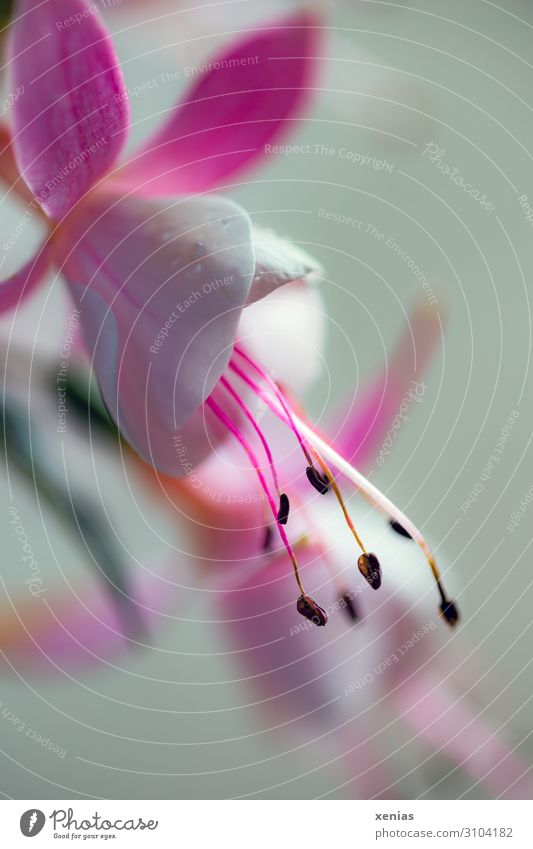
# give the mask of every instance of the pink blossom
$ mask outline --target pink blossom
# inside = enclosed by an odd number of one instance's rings
[[[76,303],[103,398],[123,437],[142,459],[144,471],[200,529],[197,550],[210,577],[220,626],[242,656],[244,667],[283,726],[329,743],[368,796],[385,795],[395,786],[382,767],[375,714],[381,707],[466,771],[495,795],[520,795],[530,786],[521,762],[448,685],[446,674],[435,661],[450,634],[435,627],[435,604],[427,608],[423,569],[429,564],[439,595],[438,612],[452,626],[458,621],[457,609],[445,592],[435,558],[421,530],[356,468],[373,456],[410,380],[418,377],[436,339],[435,315],[426,309],[414,312],[411,328],[393,355],[390,373],[381,374],[340,422],[330,421],[336,439],[327,438],[305,417],[283,366],[272,377],[277,350],[260,351],[270,304],[275,304],[274,328],[288,316],[294,337],[298,319],[312,315],[318,266],[305,254],[273,234],[255,231],[247,213],[233,201],[207,193],[253,162],[299,108],[310,83],[318,21],[313,13],[298,13],[251,34],[220,60],[221,69],[205,74],[150,142],[124,164],[118,161],[129,127],[128,101],[116,55],[101,22],[82,0],[61,0],[37,5],[21,0],[10,36],[12,84],[25,92],[13,106],[13,139],[5,144],[0,161],[3,176],[47,218],[50,234],[38,254],[0,287],[0,308],[12,308],[39,283],[51,262],[61,268]],[[92,616],[44,623],[39,645],[68,663],[70,645],[105,653],[116,648],[117,627],[105,615],[95,623]],[[388,519],[353,509],[353,487]],[[138,607],[159,595],[152,585],[139,593]],[[297,372],[306,368],[296,352],[290,364]],[[241,60],[253,54],[261,61],[243,66]],[[75,18],[73,26],[57,27],[57,23]],[[260,317],[261,333],[254,329],[254,315]],[[418,365],[413,377],[413,343]],[[268,75],[262,65],[274,57]],[[416,543],[425,557],[418,563]]]
[[[303,616],[324,626],[326,619],[318,602],[305,593],[291,541],[285,531],[291,504],[279,481],[274,454],[256,418],[254,405],[266,404],[304,454],[306,479],[322,494],[332,489],[359,550],[358,568],[374,590],[382,583],[378,558],[366,548],[351,519],[331,464],[421,546],[438,586],[441,615],[454,626],[458,611],[445,593],[435,559],[423,535],[403,513],[298,413],[296,402],[268,374],[272,365],[254,358],[254,343],[246,334],[247,312],[281,287],[293,283],[303,299],[308,299],[317,265],[305,253],[268,232],[255,232],[248,214],[231,200],[203,193],[256,157],[289,115],[293,116],[308,86],[317,25],[314,14],[301,12],[250,36],[220,60],[220,68],[205,75],[147,146],[113,171],[128,128],[128,103],[113,46],[97,16],[82,0],[65,0],[33,6],[24,0],[11,30],[12,76],[25,94],[13,106],[15,137],[2,158],[4,174],[12,181],[17,165],[23,178],[21,193],[32,192],[39,209],[57,223],[36,259],[2,286],[5,309],[35,285],[50,259],[60,265],[75,301],[104,402],[125,440],[155,469],[172,477],[186,476],[222,442],[232,438],[252,462],[264,499],[292,565],[299,592],[297,608]],[[266,475],[246,432],[251,428],[268,460]],[[198,194],[160,198],[171,190]],[[259,65],[271,59],[268,75]],[[250,54],[259,61],[240,64]],[[284,312],[279,302],[276,319]]]
[[[125,162],[118,161],[130,125],[127,93],[114,49],[95,9],[82,0],[66,0],[37,4],[22,0],[10,32],[12,86],[25,92],[13,106],[13,141],[5,143],[0,162],[3,175],[26,200],[49,221],[49,236],[35,257],[0,287],[0,308],[12,308],[39,283],[51,263],[59,266],[81,313],[81,322],[105,403],[131,445],[159,468],[176,473],[173,434],[181,430],[197,431],[196,411],[213,389],[231,355],[231,347],[243,307],[289,280],[309,273],[309,260],[270,236],[256,238],[248,214],[233,201],[204,193],[233,178],[265,153],[265,148],[298,114],[310,88],[319,22],[314,12],[299,11],[249,33],[213,63],[214,68],[203,74],[148,143]],[[173,320],[195,299],[199,300],[159,354],[158,345]],[[197,458],[206,453],[210,434],[204,428],[198,440]]]

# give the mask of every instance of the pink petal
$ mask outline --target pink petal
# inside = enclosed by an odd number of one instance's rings
[[[247,35],[224,55],[215,57],[213,64],[223,66],[207,71],[189,91],[186,101],[177,106],[164,126],[126,167],[120,179],[122,185],[149,194],[176,192],[201,192],[233,179],[240,170],[265,154],[265,145],[273,142],[285,130],[291,129],[295,123],[310,88],[317,50],[317,37],[320,20],[315,14],[301,11]]]
[[[189,518],[202,531],[197,540],[203,557],[235,561],[261,549],[265,538],[265,520],[271,521],[265,513],[264,497],[255,472],[251,469],[241,446],[231,439],[218,446],[214,440],[203,452],[202,407],[180,433],[180,450],[187,459],[184,480],[159,474],[143,463],[141,467],[160,497],[173,506],[179,516]],[[324,340],[324,312],[319,289],[304,280],[297,280],[284,286],[264,299],[242,310],[236,337],[251,354],[295,394],[301,393],[316,377],[322,363],[321,350]],[[279,470],[283,481],[290,481],[302,473],[304,462],[299,448],[285,426],[281,435],[273,426],[273,418],[267,413],[265,419],[260,417],[261,427],[265,426],[272,451],[279,462]],[[255,413],[258,399],[247,396],[246,387],[238,385],[241,397]],[[218,399],[222,407],[227,399],[221,392]],[[206,458],[198,468],[191,458],[202,459]],[[226,370],[230,382],[237,387],[234,377]],[[262,457],[260,445],[257,454]]]
[[[233,443],[229,442],[210,450],[209,455],[201,465],[190,469],[182,479],[159,474],[151,467],[143,463],[141,467],[144,478],[149,480],[155,495],[175,511],[176,518],[187,521],[194,536],[195,558],[211,561],[217,567],[212,570],[214,574],[242,559],[247,561],[251,552],[260,551],[265,539],[265,513],[264,502],[254,471],[239,465],[243,460],[242,455],[236,459]]]
[[[323,747],[325,760],[336,760],[336,766],[356,784],[358,797],[379,796],[390,782],[390,777],[381,767],[374,741],[369,738],[373,703],[376,698],[375,687],[362,688],[357,695],[345,696],[346,688],[381,660],[381,647],[370,640],[370,648],[364,647],[368,636],[364,623],[354,627],[343,610],[336,590],[325,566],[320,548],[312,544],[296,549],[306,590],[320,603],[328,608],[329,622],[325,628],[319,628],[301,617],[296,610],[297,589],[291,567],[285,555],[252,557],[241,570],[231,589],[221,590],[217,601],[216,616],[235,654],[235,658],[253,690],[253,711],[263,710],[265,722],[289,734],[290,743],[297,751],[304,740],[312,748]]]
[[[395,702],[403,715],[420,736],[460,766],[475,782],[485,786],[493,796],[521,799],[530,798],[533,791],[533,777],[526,764],[482,718],[483,710],[479,713],[468,707],[465,699],[449,691],[446,685],[429,673],[417,675],[395,694]]]
[[[395,349],[387,360],[386,366],[363,393],[361,398],[351,398],[348,407],[342,415],[337,417],[336,426],[329,428],[335,447],[360,467],[374,461],[393,422],[407,396],[413,404],[413,398],[409,395],[420,397],[423,392],[422,376],[441,335],[441,326],[438,312],[423,303],[416,308]]]
[[[293,397],[300,398],[319,376],[324,367],[325,329],[326,321],[320,286],[314,285],[313,276],[292,281],[278,288],[262,300],[254,302],[243,311],[238,330],[238,339],[242,347],[289,391]],[[277,279],[283,278],[281,273]]]
[[[361,650],[356,631],[339,604],[339,596],[325,566],[320,548],[315,545],[297,546],[296,551],[306,591],[328,610],[329,622],[325,628],[317,627],[299,615],[296,609],[296,600],[299,595],[291,565],[284,551],[274,556],[267,554],[251,556],[231,589],[221,593],[216,606],[232,644],[241,651],[239,659],[247,671],[250,683],[255,686],[265,701],[264,708],[279,713],[285,721],[317,723],[327,727],[328,723],[339,719],[340,698],[346,685],[365,673],[377,659],[379,649]],[[370,688],[361,691],[358,709],[370,698]],[[274,535],[273,544],[275,549],[279,547],[279,542]]]
[[[420,593],[422,575],[414,568],[410,579],[405,569],[411,569],[410,559],[399,556],[379,593],[371,594],[365,607],[374,609],[368,616],[381,632],[382,659],[389,657],[395,660],[380,680],[383,693],[391,703],[395,718],[393,728],[399,727],[399,720],[411,726],[432,751],[446,757],[494,795],[503,795],[509,798],[530,798],[533,790],[533,777],[524,775],[527,767],[483,717],[483,712],[468,703],[469,695],[454,688],[446,678],[457,678],[457,670],[464,662],[464,645],[459,644],[455,654],[453,643],[442,644],[448,634],[438,621],[435,628],[428,628],[436,618],[433,593]],[[410,739],[399,744],[406,752],[410,752]],[[394,796],[396,785],[391,784],[387,790],[388,797]]]
[[[125,634],[124,620],[118,614],[116,606],[100,585],[87,588],[77,594],[55,598],[48,593],[42,598],[36,598],[24,605],[16,600],[14,613],[4,618],[0,632],[0,647],[7,660],[17,667],[28,666],[41,673],[53,674],[65,669],[70,670],[107,660],[133,650],[141,650],[145,644],[150,642],[149,635],[169,621],[182,601],[185,592],[172,577],[174,567],[166,574],[158,575],[146,570],[138,570],[130,598],[133,608],[143,626],[142,631]]]
[[[129,121],[129,105],[121,96],[124,86],[116,55],[94,5],[81,0],[57,0],[35,4],[33,0],[20,0],[17,9],[19,15],[12,24],[11,41],[11,90],[23,89],[23,94],[14,104],[14,146],[19,169],[28,185],[47,214],[54,219],[62,218],[113,164],[124,142]]]
[[[192,441],[209,449],[209,436],[200,413],[196,417],[197,435],[186,434],[186,458],[179,454],[174,440],[212,391],[230,357],[238,321],[249,293],[254,267],[250,222],[246,212],[229,200],[212,196],[172,201],[155,201],[127,198],[115,201],[95,198],[84,205],[79,214],[60,235],[58,248],[68,282],[81,311],[81,322],[106,405],[128,442],[159,470],[171,474],[184,474],[184,463],[197,463]]]
[[[0,314],[11,309],[19,304],[28,297],[43,279],[50,265],[51,250],[48,242],[44,242],[35,255],[16,273],[0,283]]]

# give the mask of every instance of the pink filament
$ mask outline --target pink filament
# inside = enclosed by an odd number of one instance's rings
[[[272,412],[280,418],[285,424],[289,424],[289,422],[283,411],[276,406],[268,392],[263,389],[238,366],[231,360],[229,363],[229,367],[265,402]]]
[[[267,441],[259,425],[249,409],[239,396],[228,380],[223,375],[219,381],[225,389],[229,392],[255,430],[263,446],[271,471],[272,476],[278,495],[282,494],[276,469],[271,451]]]
[[[286,418],[286,422],[295,435],[297,439],[309,465],[313,465],[313,461],[301,435],[294,421],[290,408],[287,404],[283,394],[273,379],[241,349],[235,346],[234,352],[243,358],[260,376],[267,384],[275,396],[284,411]],[[229,365],[237,374],[264,397],[264,393],[261,392],[259,387],[252,381],[245,374],[232,360]],[[278,413],[273,405],[266,401],[271,410]]]
[[[253,450],[238,428],[231,420],[222,409],[212,398],[208,398],[205,403],[235,437],[247,454],[251,463],[254,468],[266,496],[283,543],[293,564],[298,585],[302,593],[305,594],[298,575],[295,556],[284,529],[278,520],[278,512],[267,485],[256,456]]]

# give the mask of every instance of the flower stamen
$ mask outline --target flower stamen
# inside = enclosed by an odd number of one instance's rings
[[[239,347],[235,345],[234,352],[246,361],[264,381],[270,389],[281,406],[284,412],[289,424],[295,435],[306,458],[309,465],[313,467],[313,460],[300,432],[296,426],[290,409],[279,387],[272,377],[258,364]]]
[[[320,465],[329,484],[333,490],[342,511],[347,524],[363,554],[367,553],[364,545],[356,530],[334,476],[330,469],[319,453],[314,448],[312,450],[316,457],[317,461]]]
[[[318,605],[314,599],[308,595],[302,594],[297,601],[297,609],[300,614],[318,626],[323,626],[327,623],[328,619],[327,615],[324,609]]]
[[[270,448],[266,439],[257,421],[247,406],[242,400],[229,381],[223,375],[219,380],[223,387],[230,395],[249,421],[260,440],[264,449],[269,465],[274,485],[278,496],[279,504],[277,519],[281,524],[286,524],[288,519],[290,507],[290,503],[287,495],[283,493],[280,486],[276,468]]]
[[[358,567],[360,572],[371,587],[375,590],[379,589],[381,585],[381,568],[377,557],[372,553],[363,552],[358,559]]]
[[[295,433],[312,470],[307,472],[310,480],[315,486],[313,470],[321,477],[310,456],[312,450],[317,459],[325,456],[337,470],[351,480],[366,499],[386,515],[392,528],[401,535],[413,539],[423,551],[434,578],[441,600],[438,613],[453,627],[459,620],[459,615],[456,605],[446,594],[443,587],[442,578],[434,556],[425,538],[419,530],[397,506],[369,481],[331,445],[297,414],[290,407],[275,381],[243,351],[236,347],[235,352],[245,360],[260,375],[272,392],[267,392],[253,380],[232,360],[229,365],[235,373],[257,393],[275,415]],[[367,561],[370,556],[365,550],[353,527],[353,522],[351,529],[363,552],[358,563],[359,569],[373,587],[377,589],[381,582],[381,571],[375,555],[370,555],[376,560],[377,568]],[[324,475],[333,487],[334,478],[324,470]],[[307,448],[305,439],[311,449]]]
[[[283,543],[286,549],[292,564],[297,584],[301,594],[297,603],[299,612],[319,625],[325,625],[327,621],[327,616],[323,610],[305,591],[299,573],[297,560],[282,523],[278,518],[278,512],[254,451],[239,429],[215,401],[210,396],[204,403],[233,435],[245,451],[257,475],[270,507]],[[308,615],[312,609],[313,615]]]
[[[291,408],[282,390],[273,378],[241,348],[235,345],[234,352],[242,358],[260,377],[267,385],[282,408],[285,415],[287,424],[293,432],[308,463],[306,474],[309,481],[320,494],[326,494],[329,489],[329,482],[327,476],[321,474],[314,464],[311,452],[295,422]],[[249,383],[247,377],[234,363],[233,369],[257,391],[260,389],[255,382]]]
[[[346,592],[342,594],[341,599],[345,611],[350,621],[354,623],[359,621],[361,618],[361,616],[356,603],[353,596],[350,592]]]
[[[397,522],[390,518],[389,523],[392,529],[399,535],[404,537],[408,539],[412,539],[411,535],[409,534],[401,524]]]
[[[447,596],[444,590],[441,575],[434,556],[425,538],[417,527],[391,500],[369,481],[325,440],[320,436],[308,425],[293,413],[295,422],[309,440],[318,449],[329,458],[330,462],[343,474],[354,483],[365,498],[374,506],[387,515],[392,524],[401,526],[404,532],[403,536],[410,536],[419,546],[425,555],[428,564],[434,577],[441,600],[439,610],[444,619],[453,627],[460,619],[456,605]]]
[[[358,546],[365,556],[367,551],[359,535],[349,514],[347,507],[333,473],[317,449],[311,445],[308,448],[295,421],[293,413],[284,393],[268,373],[240,348],[235,347],[235,352],[245,360],[259,375],[269,387],[282,408],[288,424],[295,435],[309,464],[306,470],[306,474],[309,481],[320,494],[326,494],[331,486],[334,492],[347,524]],[[252,381],[248,382],[247,375],[237,366],[233,364],[234,371],[258,392],[260,388]],[[382,581],[372,580],[368,577],[376,575],[377,569],[372,569],[365,575],[370,585],[377,589]],[[322,471],[317,470],[313,457],[320,467]],[[380,565],[373,554],[378,570]]]
[[[328,494],[330,483],[326,476],[322,474],[312,465],[306,467],[306,476],[313,487],[322,495]]]

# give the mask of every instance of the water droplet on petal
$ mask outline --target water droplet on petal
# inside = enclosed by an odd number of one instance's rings
[[[200,241],[195,241],[192,248],[191,255],[192,259],[195,260],[199,259],[205,255],[205,248],[204,243]]]

